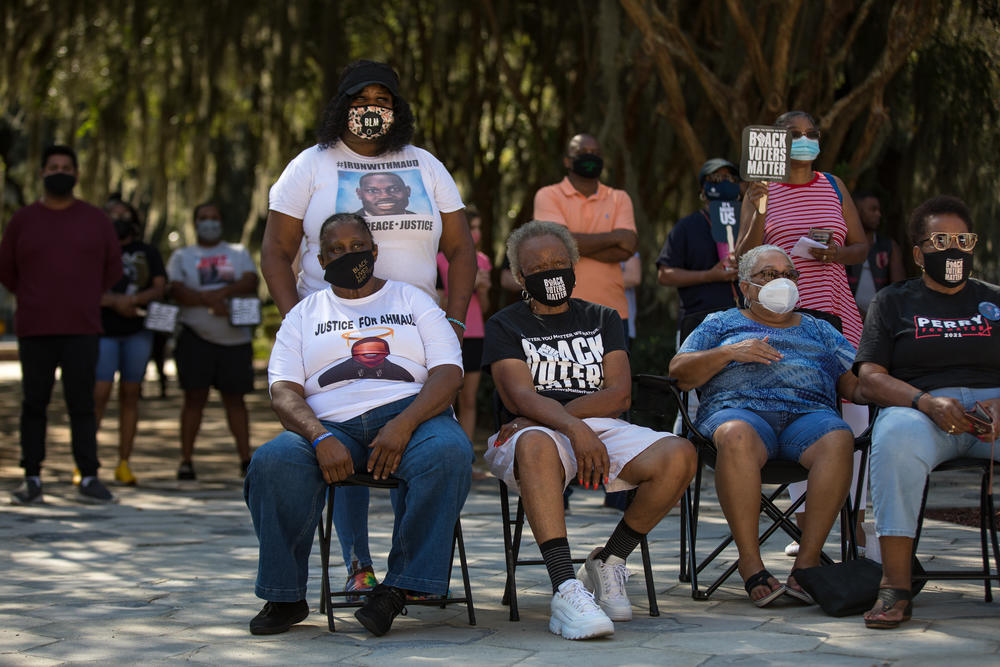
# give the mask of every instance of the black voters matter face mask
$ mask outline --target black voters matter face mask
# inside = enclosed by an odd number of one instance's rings
[[[585,178],[598,178],[602,172],[603,168],[603,159],[599,156],[595,154],[584,153],[576,155],[572,159],[572,171],[578,175]]]
[[[64,196],[70,193],[73,189],[76,183],[76,176],[68,173],[59,172],[46,175],[43,180],[44,186],[47,191],[56,196]]]
[[[568,302],[575,284],[575,271],[571,267],[537,272],[529,275],[522,275],[524,281],[525,289],[531,297],[540,303],[549,306],[558,306]]]
[[[948,287],[955,287],[967,281],[971,273],[973,261],[973,254],[961,250],[957,248],[950,248],[945,250],[927,253],[923,254],[925,272],[935,281]]]
[[[372,277],[375,260],[373,251],[369,249],[345,254],[327,264],[324,274],[325,280],[335,287],[354,290],[358,289],[365,285]]]

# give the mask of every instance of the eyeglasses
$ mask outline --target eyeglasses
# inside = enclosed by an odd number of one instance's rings
[[[789,131],[792,139],[800,139],[803,135],[812,140],[818,140],[820,137],[820,131],[815,129],[806,131],[805,132],[798,130],[793,129]]]
[[[973,250],[977,243],[978,238],[977,234],[969,232],[961,233],[933,232],[925,239],[918,242],[918,246],[928,241],[936,250],[942,251],[954,246],[963,251],[968,252]]]
[[[794,282],[799,278],[800,274],[796,269],[791,269],[781,272],[776,271],[772,269],[766,269],[755,273],[754,272],[753,277],[761,276],[768,282],[780,278],[785,278]]]

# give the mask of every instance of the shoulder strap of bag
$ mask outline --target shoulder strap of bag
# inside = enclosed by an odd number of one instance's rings
[[[841,191],[836,182],[836,180],[832,174],[825,172],[821,172],[828,181],[836,193],[839,201],[842,206],[843,204],[843,195]]]

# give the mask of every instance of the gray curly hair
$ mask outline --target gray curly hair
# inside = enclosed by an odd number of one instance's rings
[[[738,267],[738,274],[740,282],[750,282],[757,264],[759,258],[763,253],[774,251],[778,252],[785,256],[789,263],[794,266],[794,262],[785,250],[775,245],[760,245],[749,250],[740,257]]]
[[[577,245],[568,229],[564,226],[554,222],[533,220],[512,231],[508,237],[506,246],[508,259],[510,263],[510,269],[514,278],[520,282],[521,267],[520,256],[520,247],[528,239],[544,236],[554,236],[564,244],[570,257],[571,264],[575,265],[579,260],[579,253]]]

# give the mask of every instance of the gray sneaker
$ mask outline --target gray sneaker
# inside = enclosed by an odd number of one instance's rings
[[[117,502],[117,498],[96,478],[92,478],[87,483],[82,483],[78,488],[78,499],[82,502],[89,504],[109,504]]]
[[[11,495],[11,503],[19,505],[40,504],[44,502],[41,483],[32,479],[25,478],[21,486],[16,489]]]

